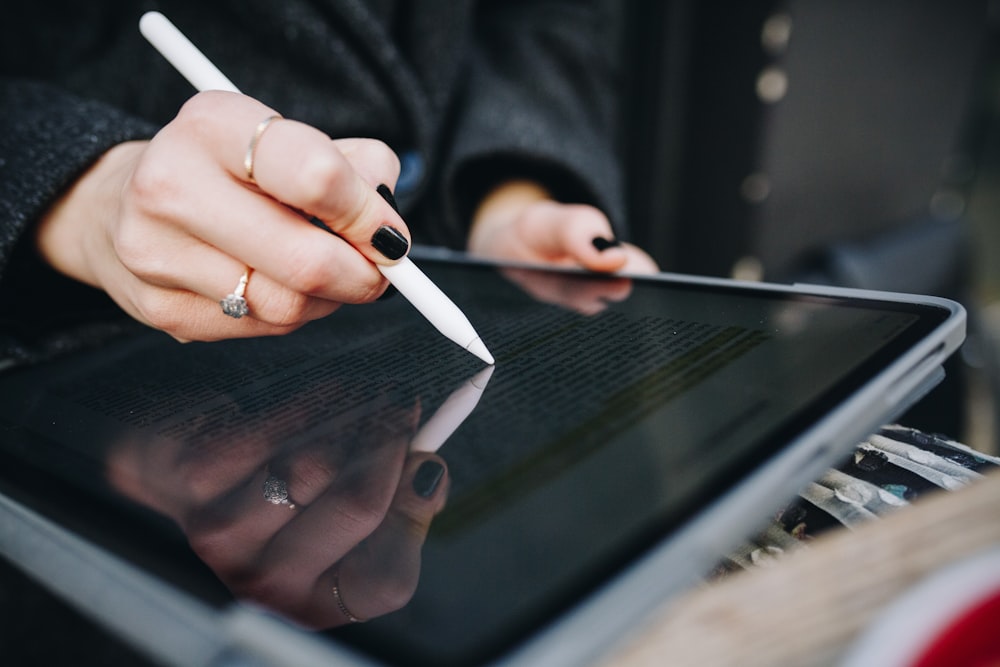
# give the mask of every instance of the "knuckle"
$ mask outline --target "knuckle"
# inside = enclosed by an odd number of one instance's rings
[[[397,576],[390,576],[381,578],[373,582],[370,588],[365,591],[373,609],[379,609],[381,613],[386,613],[399,610],[410,602],[416,589],[416,585],[412,578],[404,580],[402,573]]]
[[[513,233],[516,238],[531,238],[540,227],[547,222],[547,216],[544,211],[540,211],[536,205],[528,208],[519,216],[512,221],[511,226]]]
[[[359,282],[350,292],[346,294],[343,300],[346,303],[357,304],[368,303],[373,301],[380,297],[386,289],[387,281],[383,279]]]
[[[387,279],[383,279],[370,284],[368,289],[362,300],[357,303],[368,303],[376,300],[383,296],[389,287],[390,285]]]
[[[397,179],[401,168],[399,156],[382,140],[365,138],[360,141],[358,153],[365,162],[376,169],[377,173],[392,177],[393,182]]]
[[[173,300],[161,297],[139,299],[136,305],[143,319],[152,327],[167,332],[175,332],[180,330],[185,321],[181,314],[182,309]]]
[[[386,514],[387,508],[385,503],[376,502],[365,498],[356,498],[349,502],[342,503],[333,511],[334,517],[334,524],[340,527],[350,534],[362,533],[366,535],[370,534],[375,528],[381,524]]]
[[[131,270],[136,266],[141,264],[148,259],[150,254],[147,240],[138,223],[132,220],[123,220],[116,228],[111,240],[115,254],[124,265]]]
[[[167,203],[174,201],[182,189],[177,177],[176,171],[168,167],[168,160],[154,158],[140,161],[129,180],[125,194],[129,202],[140,210],[154,212],[163,209]]]
[[[175,121],[185,124],[189,124],[197,129],[213,124],[217,120],[219,113],[219,104],[224,94],[218,91],[202,91],[192,96],[181,105]]]
[[[311,253],[306,252],[302,256],[290,258],[289,264],[294,268],[285,281],[288,288],[293,292],[301,296],[321,294],[328,286],[330,281],[329,273],[317,262],[311,257]]]
[[[316,259],[311,252],[299,258],[299,262],[288,262],[295,269],[283,281],[289,290],[288,299],[296,299],[285,304],[283,308],[297,316],[304,315],[310,297],[317,297],[344,303],[358,304],[373,301],[383,294],[387,282],[375,268],[366,264],[360,272],[343,265],[338,267],[327,258],[326,261]]]
[[[339,159],[334,153],[324,151],[311,156],[304,161],[300,168],[299,177],[296,181],[299,185],[300,191],[301,206],[307,210],[314,211],[320,208],[329,201],[332,193],[337,193],[342,190],[345,184],[349,183],[349,167],[344,160]]]
[[[305,452],[290,465],[289,485],[295,492],[297,501],[304,502],[306,498],[315,498],[328,488],[337,473],[337,468],[323,455],[319,452],[310,450]]]
[[[236,527],[231,524],[200,520],[196,519],[190,528],[188,537],[190,546],[194,552],[207,561],[218,565],[231,558],[233,541],[237,534]]]
[[[289,580],[294,578],[297,572],[282,563],[277,563],[265,570],[255,570],[243,573],[233,582],[243,597],[267,603],[287,598]]]
[[[285,290],[279,295],[272,297],[261,303],[255,304],[256,317],[273,326],[283,329],[297,327],[309,320],[309,298],[302,294]]]
[[[384,283],[377,281],[366,281],[357,283],[350,286],[342,285],[339,299],[342,303],[351,304],[360,304],[369,303],[376,300],[385,290]]]
[[[354,199],[354,205],[343,213],[339,227],[339,232],[347,238],[357,241],[369,241],[376,228],[376,215],[374,197],[359,196]]]
[[[170,268],[164,256],[154,250],[153,246],[149,242],[149,236],[140,224],[127,224],[119,227],[112,240],[114,251],[122,265],[132,274],[141,280],[147,282],[161,282],[167,280],[170,273]]]
[[[573,216],[582,223],[595,229],[611,231],[611,225],[606,215],[601,211],[593,206],[583,205],[574,205],[566,212],[570,215]]]

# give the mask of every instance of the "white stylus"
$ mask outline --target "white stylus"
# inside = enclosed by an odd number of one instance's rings
[[[410,444],[410,450],[433,453],[437,451],[469,416],[477,405],[496,367],[491,365],[484,368],[453,391],[440,407],[417,432]]]
[[[407,256],[396,264],[389,266],[377,265],[378,269],[415,308],[442,334],[492,366],[495,360],[465,315]],[[185,36],[160,12],[147,12],[140,19],[139,28],[144,37],[199,91],[220,90],[239,93],[239,89]]]

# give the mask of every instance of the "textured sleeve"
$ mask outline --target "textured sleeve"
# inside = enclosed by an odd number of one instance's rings
[[[613,3],[559,2],[506,2],[483,3],[475,20],[476,32],[467,85],[458,111],[443,183],[451,220],[468,221],[474,207],[488,189],[511,177],[529,177],[543,184],[561,201],[594,204],[606,212],[622,233],[623,205],[621,162],[617,147],[617,72],[614,16],[606,15]]]
[[[0,80],[0,182],[0,281],[5,280],[9,263],[20,239],[38,218],[82,172],[110,147],[127,140],[151,137],[156,128],[103,104],[78,98],[42,83],[22,80]]]
[[[47,209],[79,175],[109,148],[126,140],[149,138],[157,128],[100,103],[79,98],[45,84],[23,80],[0,79],[0,166],[0,367],[30,362],[65,350],[94,335],[78,331],[77,320],[89,319],[97,312],[118,313],[104,293],[60,275],[44,263],[34,250],[32,228]]]

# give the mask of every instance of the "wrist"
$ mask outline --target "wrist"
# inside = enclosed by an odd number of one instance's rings
[[[35,247],[42,260],[58,271],[70,277],[93,286],[99,286],[90,258],[91,240],[101,225],[117,217],[122,192],[132,167],[147,143],[143,141],[130,141],[115,146],[107,151],[74,181],[61,197],[51,204],[40,219],[35,231]]]

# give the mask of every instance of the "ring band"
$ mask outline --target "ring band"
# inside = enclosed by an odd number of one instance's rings
[[[338,608],[350,623],[364,623],[365,619],[360,618],[352,613],[345,604],[341,596],[339,581],[339,564],[333,573],[333,583],[331,589],[335,599]]]
[[[255,183],[254,172],[254,164],[255,154],[258,144],[264,133],[273,121],[283,118],[279,115],[272,115],[260,122],[256,127],[253,135],[248,145],[244,160],[244,165],[247,178],[249,182]]]
[[[222,309],[223,313],[231,317],[238,319],[249,313],[248,305],[244,295],[249,278],[250,270],[249,268],[243,272],[238,284],[232,293],[223,298],[219,303]]]
[[[275,505],[286,505],[291,509],[296,509],[297,505],[289,497],[287,483],[283,480],[273,475],[269,474],[263,485],[263,496],[266,501]]]

